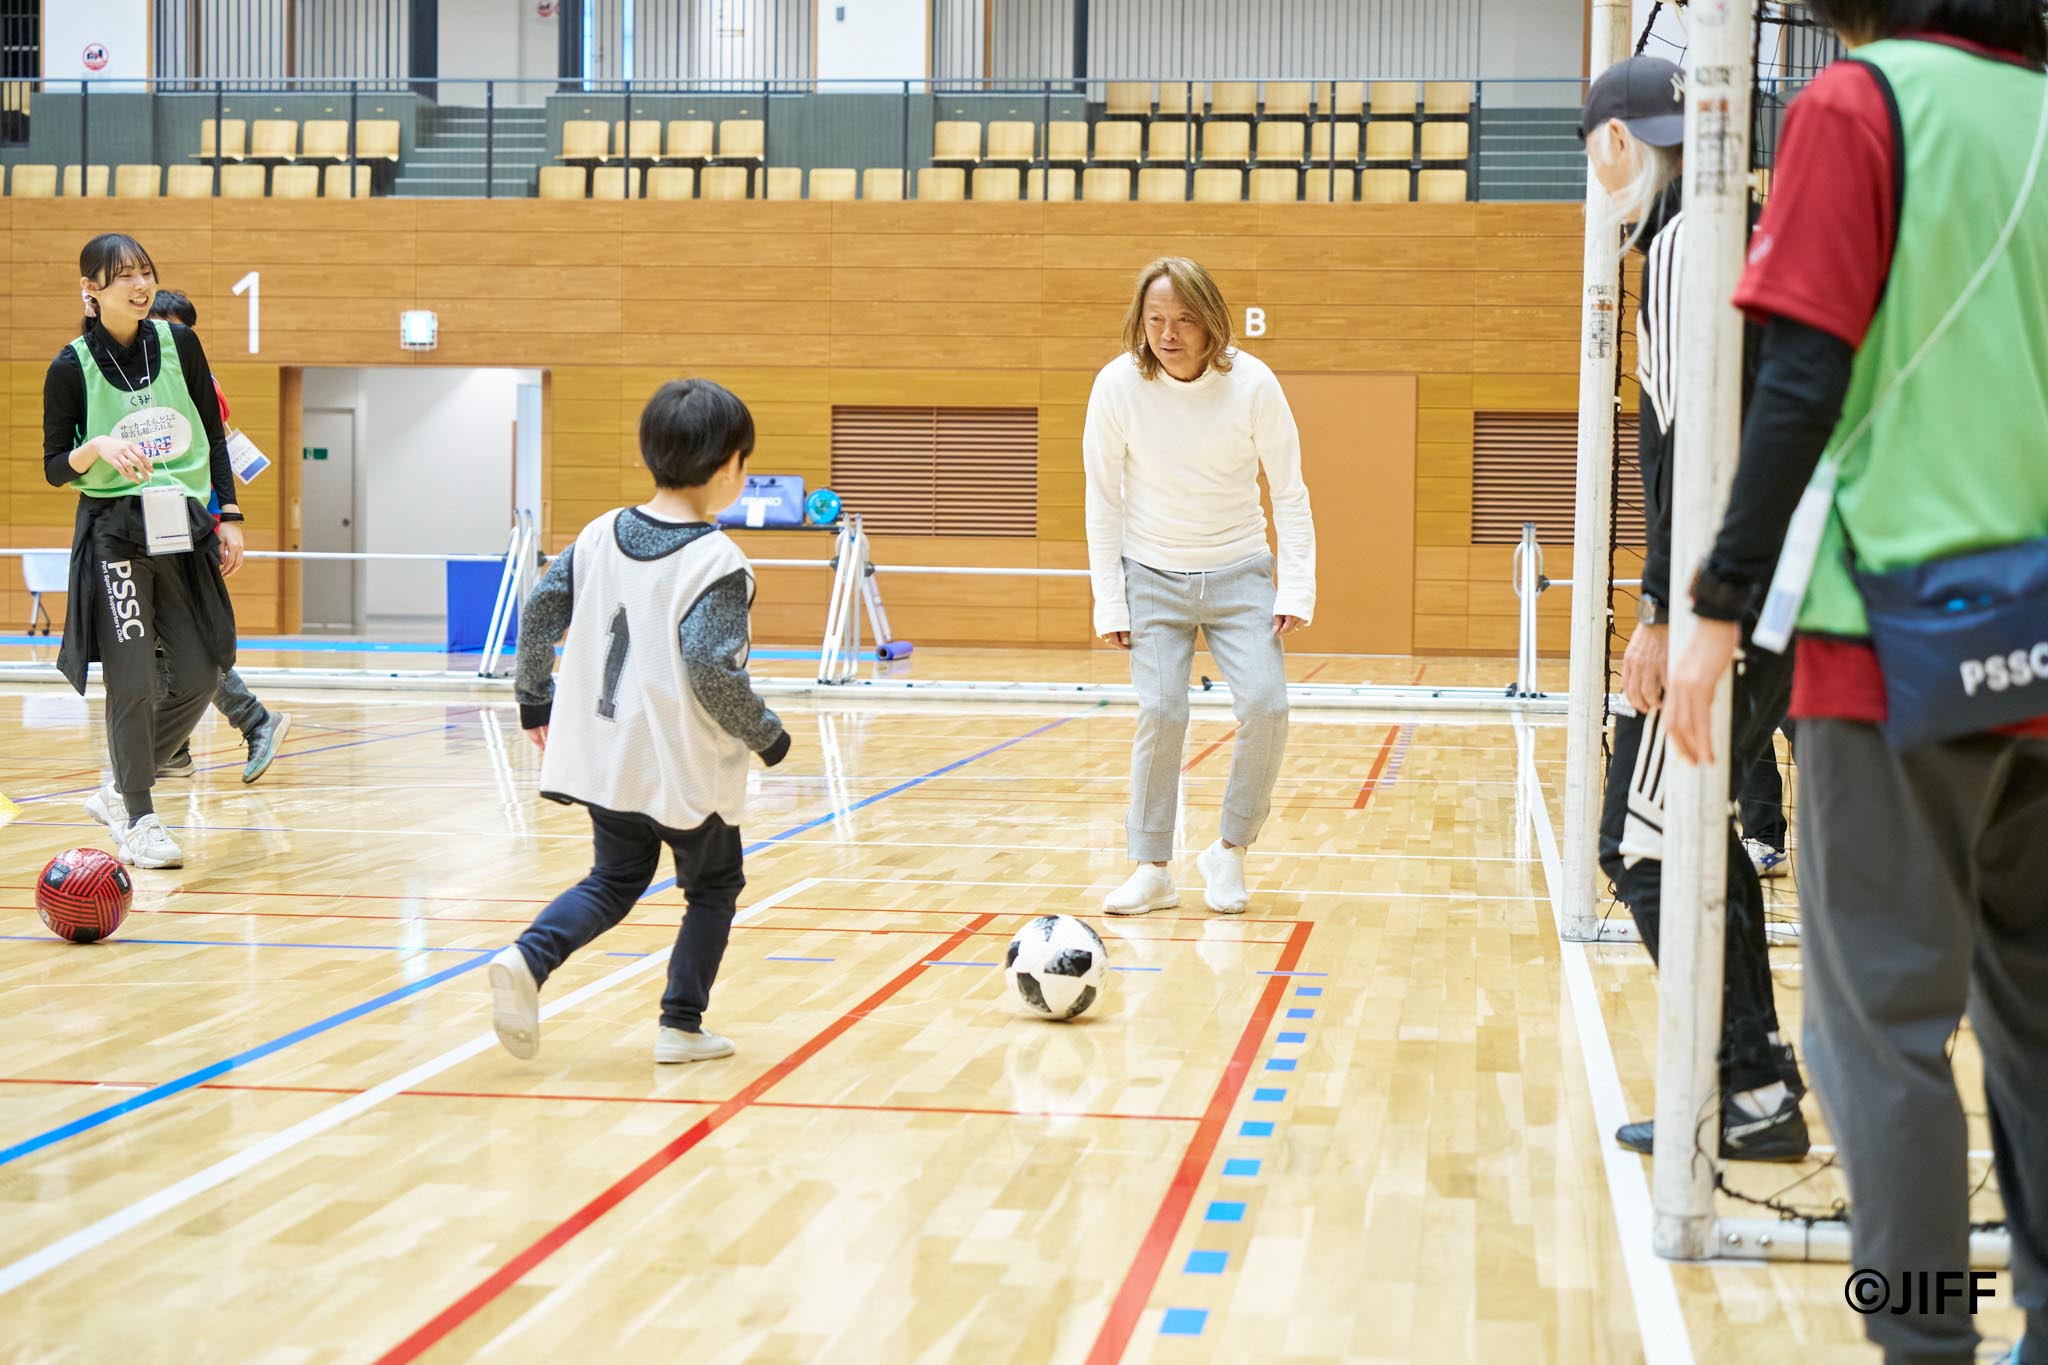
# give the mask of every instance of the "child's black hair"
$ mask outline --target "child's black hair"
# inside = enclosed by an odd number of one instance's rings
[[[189,328],[196,327],[197,317],[196,309],[186,294],[176,290],[160,288],[155,296],[150,309],[152,317],[178,322]]]
[[[666,382],[644,408],[639,427],[639,443],[643,459],[659,487],[673,490],[703,486],[736,451],[744,458],[751,455],[755,441],[753,419],[744,402],[721,385],[701,378]]]
[[[2039,0],[1810,0],[1810,7],[1821,22],[1851,37],[1882,38],[1918,32],[1931,32],[1964,39],[1989,47],[2017,53],[2038,64],[2048,58],[2048,34]]]

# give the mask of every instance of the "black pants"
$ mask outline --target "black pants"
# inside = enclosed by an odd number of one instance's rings
[[[1800,815],[1806,996],[1805,1037],[1815,1088],[1847,1176],[1853,1265],[1878,1270],[1897,1288],[1906,1272],[1959,1270],[1968,1266],[1968,1129],[1949,1054],[1950,1038],[1967,1010],[1981,1055],[1997,1183],[2011,1237],[2012,1296],[2026,1315],[2025,1363],[2048,1362],[2048,838],[2048,741],[1985,735],[1894,752],[1874,725],[1815,719],[1800,732],[1806,789]],[[1872,1314],[1864,1325],[1891,1365],[1960,1365],[1973,1359],[1978,1334],[1964,1306],[1952,1302],[1947,1313]]]
[[[184,555],[150,556],[102,522],[95,527],[90,541],[96,601],[94,607],[105,691],[108,746],[115,784],[134,819],[149,811],[156,770],[184,745],[218,689],[221,673],[198,620]],[[163,651],[161,695],[157,650]]]
[[[662,1001],[661,1022],[668,1027],[699,1032],[745,882],[740,831],[714,816],[696,829],[684,833],[662,826],[642,815],[607,811],[591,807],[596,862],[589,876],[557,897],[516,942],[538,982],[544,982],[570,955],[622,921],[651,884],[664,845],[672,852],[687,908],[669,963],[668,985]]]
[[[1782,853],[1786,847],[1787,821],[1783,805],[1783,779],[1773,738],[1768,738],[1751,763],[1741,789],[1741,823],[1744,837],[1761,842]],[[1795,722],[1784,720],[1779,727],[1789,740],[1795,742]]]
[[[1763,1087],[1784,1077],[1769,1034],[1779,1029],[1768,959],[1761,885],[1732,819],[1728,826],[1723,1016],[1720,1061],[1723,1087],[1737,1092]],[[1620,850],[1627,812],[1627,794],[1644,728],[1642,718],[1629,716],[1618,719],[1603,805],[1600,849],[1602,866],[1622,903],[1627,904],[1654,961],[1660,953],[1662,862],[1640,858],[1632,868],[1624,865]],[[1788,702],[1791,666],[1789,658],[1753,650],[1736,678],[1731,727],[1731,787],[1739,794],[1760,745],[1767,746]]]

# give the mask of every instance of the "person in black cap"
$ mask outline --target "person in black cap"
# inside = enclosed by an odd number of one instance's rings
[[[1619,899],[1627,904],[1653,959],[1659,955],[1665,740],[1659,712],[1666,675],[1674,433],[1679,391],[1677,311],[1683,216],[1680,179],[1685,91],[1680,68],[1661,58],[1636,56],[1613,67],[1592,83],[1579,127],[1596,178],[1607,193],[1606,221],[1645,249],[1638,316],[1639,450],[1648,543],[1636,626],[1623,657],[1623,691],[1634,713],[1617,720],[1602,815],[1601,861]],[[1721,1154],[1730,1159],[1796,1161],[1808,1154],[1810,1143],[1799,1102],[1805,1092],[1792,1050],[1779,1033],[1769,967],[1761,887],[1753,864],[1732,822],[1728,836],[1727,913],[1721,1064],[1723,1092]],[[1767,746],[1788,702],[1789,672],[1770,656],[1745,676],[1736,698],[1737,753],[1754,756]],[[1652,1123],[1628,1123],[1615,1135],[1621,1145],[1647,1154],[1653,1147]],[[1736,764],[1739,781],[1748,765]]]

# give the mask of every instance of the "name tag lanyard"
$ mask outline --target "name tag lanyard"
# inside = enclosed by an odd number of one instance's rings
[[[1984,261],[1913,355],[1887,383],[1870,404],[1861,420],[1817,469],[1794,514],[1752,640],[1757,647],[1779,654],[1788,644],[1819,553],[1844,460],[1867,431],[1877,412],[1893,397],[1927,357],[1987,281],[2015,234],[2039,177],[2044,147],[2048,147],[2048,88],[2044,92],[2035,140],[2024,181],[1999,235]]]
[[[144,522],[145,548],[150,555],[191,552],[193,544],[184,488],[176,485],[167,486],[151,484],[142,487],[140,495]],[[130,395],[142,394],[144,406],[153,406],[153,371],[149,365],[148,344],[146,340],[142,346],[147,383],[138,390],[129,379],[110,345],[107,356]],[[147,329],[147,335],[155,336],[154,326]]]

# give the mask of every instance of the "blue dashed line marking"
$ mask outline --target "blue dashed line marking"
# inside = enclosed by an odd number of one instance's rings
[[[1269,1058],[1265,1065],[1265,1069],[1270,1071],[1287,1072],[1295,1071],[1297,1064],[1296,1059],[1288,1058]]]
[[[1261,1161],[1257,1159],[1235,1158],[1226,1161],[1223,1170],[1223,1176],[1231,1177],[1254,1178],[1258,1176],[1261,1168]]]
[[[1316,1012],[1314,1008],[1305,1007],[1289,1008],[1286,1013],[1286,1018],[1294,1020],[1305,1020],[1314,1019]]]
[[[1206,1275],[1222,1275],[1227,1268],[1229,1256],[1227,1252],[1197,1250],[1190,1253],[1183,1273]]]
[[[1205,1212],[1205,1221],[1217,1223],[1241,1223],[1244,1219],[1247,1206],[1243,1201],[1212,1201]]]
[[[1323,993],[1323,988],[1319,986],[1301,986],[1296,988],[1295,994],[1300,997],[1320,997]]]
[[[1305,1032],[1295,1031],[1285,1031],[1278,1034],[1276,1041],[1281,1044],[1301,1044],[1306,1042],[1307,1036]]]
[[[1164,1315],[1160,1329],[1162,1335],[1191,1336],[1200,1336],[1205,1327],[1208,1314],[1206,1310],[1182,1308],[1169,1308]]]
[[[1287,1092],[1284,1088],[1270,1087],[1263,1087],[1254,1089],[1253,1098],[1254,1102],[1279,1102],[1284,1100]]]
[[[1267,1121],[1246,1120],[1241,1123],[1239,1130],[1239,1136],[1245,1138],[1264,1138],[1272,1136],[1274,1129],[1274,1124]]]

